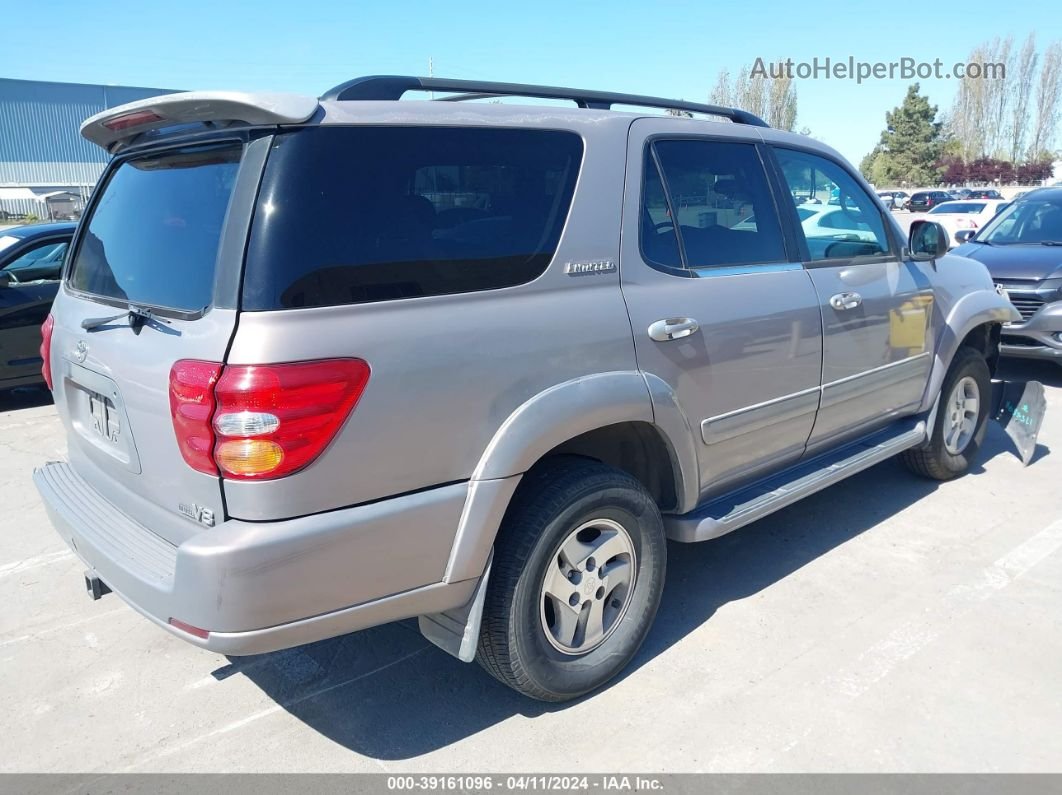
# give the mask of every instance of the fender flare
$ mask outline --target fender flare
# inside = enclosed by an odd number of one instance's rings
[[[688,510],[696,501],[699,486],[695,443],[689,424],[669,386],[660,378],[637,371],[619,371],[585,376],[550,387],[521,404],[499,427],[474,470],[444,578],[447,583],[479,578],[474,598],[462,608],[420,618],[421,633],[435,645],[466,662],[473,658],[496,533],[521,476],[548,451],[581,434],[621,422],[641,421],[655,426],[662,435],[671,460],[680,510]]]
[[[947,317],[937,344],[933,367],[922,402],[921,411],[928,411],[933,407],[947,371],[962,341],[974,328],[989,323],[1004,323],[1021,320],[1020,314],[1007,300],[993,290],[985,289],[966,294],[955,303]]]

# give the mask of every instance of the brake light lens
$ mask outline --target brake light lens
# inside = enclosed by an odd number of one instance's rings
[[[103,126],[115,132],[128,128],[163,120],[163,117],[151,110],[143,110],[121,115],[103,122]]]
[[[223,475],[232,479],[275,479],[294,473],[313,462],[331,442],[362,396],[370,374],[368,363],[358,359],[334,359],[284,364],[226,366],[215,388],[217,406],[212,426],[217,439],[214,458]]]
[[[214,437],[211,427],[211,421],[215,407],[214,387],[220,377],[222,366],[217,363],[194,360],[181,360],[172,365],[169,382],[169,395],[172,420],[179,448],[186,463],[197,471],[216,475],[218,471],[213,458]]]
[[[49,392],[53,389],[53,383],[51,367],[51,358],[50,354],[51,344],[54,327],[54,318],[50,313],[41,326],[42,341],[39,350],[42,361],[42,374]]]
[[[310,465],[327,447],[360,399],[371,373],[367,363],[358,359],[336,359],[272,365],[223,365],[197,360],[180,360],[173,365],[170,375],[171,414],[179,448],[187,464],[197,471],[242,480],[281,478]]]

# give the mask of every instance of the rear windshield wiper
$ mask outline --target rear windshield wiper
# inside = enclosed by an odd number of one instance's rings
[[[92,330],[122,319],[127,319],[130,327],[136,330],[146,322],[150,321],[170,325],[171,321],[161,317],[145,307],[136,306],[131,304],[125,312],[111,316],[84,319],[81,323],[81,327],[86,330]]]
[[[1050,240],[1046,241],[1041,241],[1041,244],[1047,246],[1062,246],[1062,241]]]

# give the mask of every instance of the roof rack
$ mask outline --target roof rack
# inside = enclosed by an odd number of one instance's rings
[[[691,112],[721,116],[737,123],[768,128],[767,123],[755,115],[739,109],[649,96],[525,84],[426,77],[387,75],[357,77],[337,86],[323,94],[320,100],[331,101],[364,100],[398,100],[408,91],[428,91],[451,92],[457,95],[439,98],[444,101],[456,101],[513,96],[570,100],[581,108],[608,109],[617,104]]]

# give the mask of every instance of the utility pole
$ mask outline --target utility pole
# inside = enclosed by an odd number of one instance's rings
[[[428,69],[429,77],[434,77],[433,66],[433,57],[429,55]],[[434,101],[434,93],[432,90],[430,93],[430,98]]]

